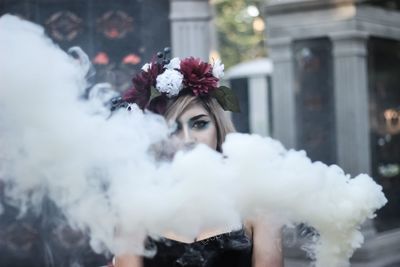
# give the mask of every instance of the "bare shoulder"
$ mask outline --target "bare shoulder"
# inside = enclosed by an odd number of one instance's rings
[[[268,229],[272,230],[279,231],[281,230],[284,224],[279,220],[276,218],[269,216],[263,216],[259,215],[261,216],[256,216],[252,218],[247,219],[245,222],[245,227],[252,230],[253,231],[256,229]]]
[[[143,267],[142,257],[137,255],[127,254],[123,255],[121,255],[114,258],[115,260],[113,264],[114,264],[114,267]]]
[[[281,235],[281,230],[283,226],[283,224],[277,220],[276,219],[268,218],[264,216],[257,216],[259,217],[249,218],[247,219],[243,222],[245,231],[248,236],[252,238],[254,238],[254,234],[256,233],[264,235],[269,234],[269,236],[273,236],[278,237]]]
[[[283,261],[281,235],[282,224],[277,220],[263,216],[259,216],[250,220],[249,224],[251,225],[253,238],[253,266],[257,267],[262,266],[283,267]]]
[[[245,232],[249,238],[250,237],[252,240],[253,236],[253,224],[254,224],[252,220],[250,219],[248,219],[243,222]]]

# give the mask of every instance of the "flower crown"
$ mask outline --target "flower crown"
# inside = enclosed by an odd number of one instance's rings
[[[140,72],[134,76],[132,80],[133,86],[122,94],[121,102],[136,103],[142,110],[147,109],[160,114],[165,112],[168,100],[182,95],[189,94],[200,97],[211,96],[215,98],[224,110],[236,112],[240,112],[238,101],[230,88],[219,85],[220,78],[224,76],[224,66],[220,60],[216,60],[212,65],[203,61],[198,58],[190,57],[184,59],[174,58],[169,60],[170,48],[165,48],[164,53],[160,52],[157,53],[158,60],[153,59],[150,63],[146,63],[142,68]]]

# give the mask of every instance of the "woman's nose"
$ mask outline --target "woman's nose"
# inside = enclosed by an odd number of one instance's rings
[[[196,142],[195,137],[194,137],[192,132],[189,127],[183,127],[183,132],[182,130],[183,135],[183,139],[182,137],[184,143],[187,144],[194,143]]]

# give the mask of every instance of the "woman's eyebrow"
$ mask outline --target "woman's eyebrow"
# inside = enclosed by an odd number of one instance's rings
[[[209,115],[203,114],[199,114],[201,115],[197,115],[191,118],[190,117],[190,121],[194,121],[202,117],[206,117]]]

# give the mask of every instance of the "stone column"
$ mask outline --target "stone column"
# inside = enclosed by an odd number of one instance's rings
[[[199,57],[204,60],[208,61],[211,46],[210,31],[210,22],[212,17],[211,8],[208,0],[170,0],[170,11],[172,50],[174,56],[183,57],[192,56]]]
[[[249,85],[248,95],[249,97],[249,116],[250,132],[264,136],[270,135],[269,129],[270,129],[269,121],[268,98],[270,97],[268,94],[268,85],[266,76],[258,75],[259,76],[249,77],[248,81]]]
[[[291,45],[293,41],[289,38],[276,38],[268,42],[269,50],[269,54],[274,64],[274,70],[272,74],[272,95],[273,115],[272,136],[282,142],[286,148],[296,148],[296,139],[295,106],[294,76],[293,65],[293,53]]]
[[[370,134],[368,100],[368,90],[367,45],[368,34],[357,31],[350,31],[346,32],[339,32],[330,34],[333,43],[334,63],[335,101],[335,108],[336,124],[338,165],[342,167],[345,171],[353,175],[361,173],[370,173],[371,154],[370,149]]]

